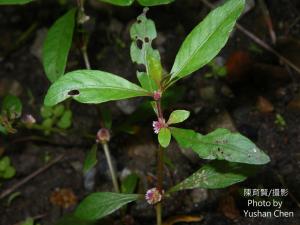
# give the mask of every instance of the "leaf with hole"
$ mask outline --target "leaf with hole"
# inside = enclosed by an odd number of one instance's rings
[[[149,79],[153,80],[157,84],[159,84],[162,76],[162,67],[160,61],[160,55],[158,51],[152,48],[152,42],[157,36],[156,28],[154,22],[146,17],[146,9],[141,15],[137,17],[137,21],[133,24],[130,30],[130,34],[132,41],[130,52],[131,57],[132,61],[138,64],[145,66],[146,71],[141,72],[146,72],[149,77]],[[149,83],[151,90],[155,90],[158,88],[152,85],[152,80]]]
[[[44,104],[48,106],[52,106],[57,104],[71,97],[76,100],[82,103],[101,103],[114,100],[126,99],[129,98],[143,96],[149,96],[148,91],[129,81],[121,77],[106,72],[95,70],[79,70],[70,72],[60,78],[54,83],[50,87],[44,100]]]
[[[171,113],[167,123],[170,125],[170,124],[174,124],[183,122],[184,121],[190,116],[190,112],[186,110],[176,110]]]
[[[71,9],[64,15],[57,20],[48,31],[43,47],[42,54],[44,70],[48,78],[51,82],[55,81],[65,73],[65,69],[67,61],[69,51],[71,47],[72,41],[75,22],[76,9]]]
[[[191,32],[186,38],[182,44],[176,56],[174,64],[171,71],[172,76],[171,79],[179,79],[186,76],[199,69],[203,66],[211,61],[219,52],[224,46],[227,41],[232,30],[238,18],[242,12],[244,8],[245,2],[244,0],[229,0],[222,6],[217,8],[209,13],[207,17],[194,28]]]
[[[90,170],[96,165],[98,160],[97,159],[97,144],[94,144],[91,149],[88,153],[84,162],[83,167],[83,172],[86,173]]]
[[[219,128],[212,132],[206,135],[202,135],[191,130],[171,127],[171,131],[172,135],[178,143],[182,148],[189,148],[198,154],[201,158],[206,159],[214,159],[225,160],[233,162],[245,163],[250,164],[267,164],[271,159],[250,140],[246,137],[238,133],[233,133],[226,129]]]
[[[258,170],[259,166],[252,165],[239,163],[235,163],[223,161],[214,161],[205,165],[196,172],[178,184],[171,188],[168,192],[174,192],[187,189],[204,188],[209,189],[213,189],[224,188],[236,183],[244,181],[247,177],[253,175]]]
[[[80,219],[87,220],[96,220],[104,217],[112,213],[128,203],[138,200],[141,196],[142,195],[134,194],[126,194],[107,192],[96,192],[98,193],[93,193],[91,194],[82,201],[77,208],[75,212],[75,216],[79,217]]]
[[[169,146],[168,145],[170,144],[171,137],[171,133],[169,129],[170,128],[164,128],[166,127],[162,128],[161,128],[158,134],[158,140],[160,145],[165,148]]]

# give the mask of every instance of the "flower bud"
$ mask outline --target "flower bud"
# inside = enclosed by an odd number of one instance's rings
[[[110,139],[110,134],[109,130],[105,128],[101,128],[97,133],[96,142],[105,143],[109,141]]]
[[[152,188],[148,190],[147,191],[145,195],[145,198],[148,203],[152,205],[153,205],[160,202],[162,200],[162,196],[164,191],[160,191],[156,188]]]
[[[31,126],[36,123],[36,119],[30,114],[26,114],[22,117],[21,121],[23,121],[21,122],[28,126]]]
[[[160,98],[161,100],[162,94],[160,91],[154,91],[153,95],[153,99],[156,101],[158,101]]]

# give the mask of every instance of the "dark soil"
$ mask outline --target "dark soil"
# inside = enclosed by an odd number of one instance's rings
[[[271,157],[271,162],[260,170],[257,175],[233,187],[222,190],[203,190],[181,192],[165,203],[164,218],[177,215],[203,215],[203,221],[196,224],[219,225],[232,224],[241,225],[252,224],[293,225],[300,224],[299,193],[300,179],[300,76],[290,68],[282,63],[274,56],[256,45],[245,35],[235,30],[227,45],[222,51],[220,55],[226,63],[229,72],[227,78],[205,78],[204,73],[210,69],[205,68],[178,83],[177,88],[183,93],[176,95],[177,101],[167,106],[166,113],[175,108],[184,108],[193,112],[185,126],[206,133],[218,127],[225,127],[239,131],[251,139]],[[40,223],[44,225],[53,224],[64,215],[72,211],[75,207],[63,209],[50,203],[49,198],[56,188],[70,188],[80,200],[91,191],[112,191],[112,187],[103,153],[99,149],[99,163],[95,177],[84,178],[81,169],[86,153],[94,143],[94,138],[85,138],[86,134],[95,135],[100,126],[99,117],[99,107],[92,105],[81,105],[73,101],[71,106],[74,114],[73,126],[68,135],[54,134],[46,137],[47,141],[34,141],[35,136],[44,137],[41,132],[19,129],[18,133],[5,137],[1,136],[0,148],[5,146],[6,154],[12,157],[13,163],[17,170],[16,176],[12,180],[6,181],[0,188],[2,192],[43,166],[46,158],[52,159],[63,153],[65,158],[15,191],[21,192],[9,205],[7,198],[0,200],[0,225],[13,225],[27,218],[42,215]],[[23,6],[9,7],[0,7],[0,99],[8,90],[17,93],[23,101],[25,113],[31,113],[40,121],[39,110],[46,92],[50,84],[45,75],[38,54],[41,48],[41,42],[36,38],[67,10],[68,6],[61,6],[55,1],[48,0]],[[90,56],[92,68],[111,72],[136,82],[135,73],[136,67],[131,62],[129,54],[130,39],[129,34],[129,27],[142,10],[139,6],[124,8],[113,7],[90,0],[86,10],[91,19],[86,28],[91,32],[88,51]],[[151,127],[153,115],[140,114],[126,115],[118,104],[110,103],[104,106],[111,107],[113,114],[113,137],[110,144],[114,161],[120,175],[129,169],[141,175],[138,191],[143,194],[146,188],[152,187],[155,177],[155,139]],[[178,1],[171,5],[151,8],[147,16],[155,21],[159,35],[155,45],[160,51],[165,69],[170,69],[180,44],[186,35],[209,11],[200,1]],[[278,41],[274,47],[300,67],[300,26],[299,19],[300,2],[296,0],[283,0],[273,1],[265,0],[269,10]],[[282,198],[284,211],[294,211],[294,218],[245,218],[243,210],[252,208],[247,206],[247,200],[242,193],[244,188],[287,188],[290,195]],[[181,180],[205,163],[192,155],[184,154],[173,142],[167,153],[175,166],[173,170],[169,170],[165,186]],[[256,3],[255,7],[243,16],[239,23],[271,45],[269,34],[260,6]],[[141,201],[128,208],[128,217],[124,224],[153,224],[155,220],[154,209]],[[78,48],[80,40],[76,36],[69,58],[68,71],[85,67]],[[258,97],[266,98],[274,108],[268,112],[264,112],[265,106],[259,106]],[[121,223],[117,213],[98,224]],[[132,135],[123,132],[124,123],[139,131]],[[123,106],[137,108],[141,100],[123,102]],[[284,127],[275,123],[276,114],[280,114],[287,123]],[[23,39],[19,39],[31,26],[33,28]],[[140,117],[145,118],[138,122],[134,121]]]

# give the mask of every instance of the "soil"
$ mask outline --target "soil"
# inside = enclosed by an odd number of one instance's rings
[[[232,187],[221,190],[184,191],[177,194],[164,205],[164,218],[179,215],[203,215],[203,220],[194,224],[217,225],[234,224],[238,225],[267,224],[293,225],[300,224],[299,200],[300,168],[300,75],[281,62],[273,55],[256,45],[245,35],[235,30],[226,47],[221,51],[220,56],[225,63],[228,73],[226,78],[219,77],[207,78],[203,75],[210,69],[205,67],[177,84],[176,95],[166,109],[166,115],[172,109],[181,107],[190,110],[192,114],[185,127],[195,129],[202,133],[206,133],[218,127],[224,127],[241,132],[252,140],[270,156],[271,162],[261,168],[256,175]],[[44,137],[42,132],[20,129],[16,134],[5,137],[1,136],[0,148],[5,146],[5,153],[11,157],[17,172],[14,178],[2,184],[1,191],[5,190],[35,171],[60,154],[65,154],[63,159],[15,191],[20,193],[9,203],[8,198],[0,200],[0,225],[13,225],[29,217],[41,217],[38,221],[44,225],[52,225],[61,217],[71,212],[76,206],[65,209],[51,203],[49,198],[57,188],[68,188],[80,200],[92,191],[113,191],[103,153],[99,147],[99,163],[94,172],[84,177],[82,173],[82,164],[86,154],[94,143],[95,139],[86,137],[94,136],[99,128],[99,107],[92,105],[82,105],[73,101],[71,107],[74,115],[73,126],[67,135],[54,134],[38,141],[36,137]],[[69,5],[59,5],[58,1],[46,0],[24,6],[0,7],[0,99],[8,91],[15,93],[22,99],[24,107],[23,112],[32,114],[40,121],[40,110],[46,91],[50,84],[44,73],[40,58],[41,40],[47,28],[61,15],[66,11]],[[143,10],[137,4],[132,7],[114,7],[94,1],[88,1],[86,12],[91,18],[86,27],[91,34],[88,50],[92,68],[117,74],[136,82],[135,72],[136,66],[131,63],[129,52],[130,41],[129,32],[130,25]],[[155,182],[155,138],[151,126],[154,115],[141,113],[137,110],[134,114],[128,115],[127,111],[139,109],[142,99],[120,103],[109,103],[104,106],[111,107],[113,114],[113,135],[110,146],[114,162],[120,176],[129,170],[134,171],[141,176],[137,191],[142,193]],[[199,1],[178,1],[170,5],[151,8],[147,15],[155,21],[158,32],[158,38],[154,44],[160,51],[165,69],[170,70],[180,44],[188,32],[210,11]],[[299,20],[300,2],[296,0],[284,0],[272,1],[266,0],[277,38],[276,49],[300,67],[300,25]],[[289,195],[282,198],[284,211],[294,211],[294,218],[245,218],[242,210],[251,209],[242,193],[244,188],[288,189]],[[166,171],[166,186],[182,179],[200,167],[204,162],[191,153],[183,152],[173,142],[167,152],[175,167]],[[240,23],[267,43],[272,44],[261,9],[257,4],[241,18]],[[155,220],[154,209],[143,202],[128,206],[128,215],[122,223],[129,224],[153,224]],[[76,36],[70,53],[67,71],[85,67],[79,49],[79,40]],[[97,224],[121,223],[118,213]],[[276,125],[276,114],[280,114],[286,122],[285,126]],[[125,125],[136,132],[132,134],[124,132]],[[143,118],[138,123],[136,118]],[[263,98],[263,103],[259,102]]]

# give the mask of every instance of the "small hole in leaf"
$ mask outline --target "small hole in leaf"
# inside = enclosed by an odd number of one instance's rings
[[[150,40],[149,37],[145,37],[144,40],[146,43],[149,43]]]
[[[79,90],[72,90],[68,92],[68,95],[72,96],[76,96],[80,94]]]
[[[139,39],[136,41],[136,43],[138,48],[141,49],[142,49],[143,45],[143,41]]]
[[[137,21],[138,25],[139,24],[142,22],[139,18]]]
[[[138,65],[137,66],[137,70],[141,72],[146,72],[146,68],[144,64],[140,64]]]

